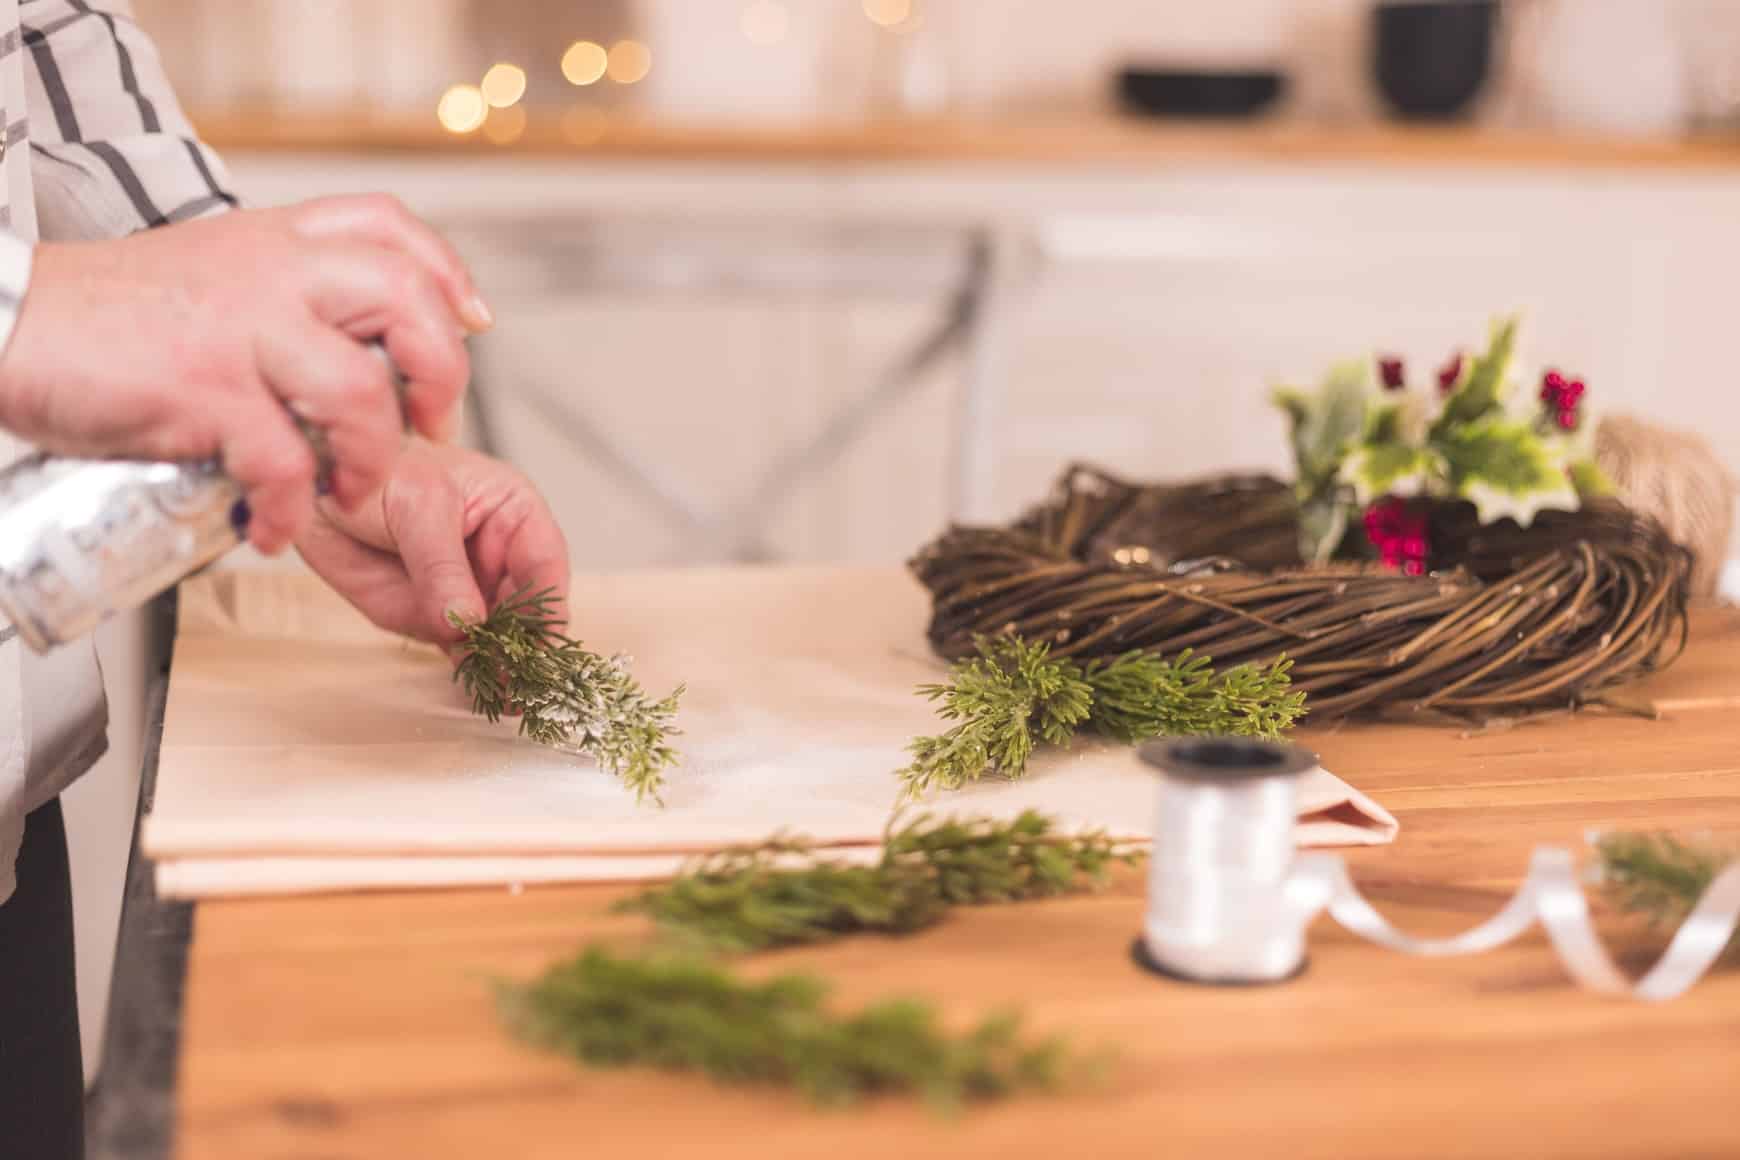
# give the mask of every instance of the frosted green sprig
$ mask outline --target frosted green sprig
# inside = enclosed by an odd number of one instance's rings
[[[659,799],[665,771],[679,759],[669,740],[679,732],[674,723],[682,687],[657,702],[649,698],[629,671],[625,657],[603,657],[558,630],[557,597],[551,589],[534,592],[527,589],[500,603],[483,621],[469,622],[452,615],[451,622],[464,633],[463,654],[454,676],[472,698],[474,711],[495,723],[506,713],[519,711],[519,733],[542,745],[589,755],[636,793],[636,800]]]

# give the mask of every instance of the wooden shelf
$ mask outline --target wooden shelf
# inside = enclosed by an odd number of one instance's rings
[[[1359,163],[1410,166],[1740,170],[1740,136],[1628,139],[1460,127],[1362,126],[1332,127],[1283,122],[1227,123],[1147,122],[1106,116],[1045,119],[931,119],[773,126],[690,125],[635,119],[592,119],[533,113],[515,140],[497,143],[481,132],[462,137],[446,132],[429,117],[299,116],[230,112],[194,116],[205,138],[221,149],[242,152],[327,152],[414,155],[470,155],[494,153],[536,157],[585,157],[614,160],[695,161],[772,165],[969,164],[1157,166],[1185,162]]]

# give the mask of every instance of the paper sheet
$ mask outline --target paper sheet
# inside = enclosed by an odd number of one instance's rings
[[[874,847],[896,802],[905,741],[938,727],[931,707],[911,690],[944,672],[923,641],[928,598],[898,569],[742,568],[603,575],[579,578],[573,591],[574,631],[598,650],[631,654],[637,676],[654,695],[686,682],[681,716],[684,763],[670,775],[663,809],[641,805],[590,761],[542,749],[472,715],[438,652],[380,633],[309,575],[218,573],[185,584],[154,810],[145,827],[146,850],[158,861],[160,889],[176,896],[554,881],[627,880],[667,876],[692,854],[787,831],[845,847]],[[1011,816],[1028,806],[1055,815],[1063,825],[1144,838],[1152,828],[1153,776],[1126,747],[1087,743],[1036,758],[1026,780],[985,783],[924,803],[933,812]],[[1332,775],[1316,770],[1304,782],[1300,838],[1306,844],[1373,844],[1392,839],[1396,822],[1384,809]]]

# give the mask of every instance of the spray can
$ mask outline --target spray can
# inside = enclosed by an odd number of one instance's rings
[[[26,644],[38,654],[81,637],[115,614],[140,606],[244,542],[249,512],[241,488],[215,464],[67,458],[35,453],[0,471],[0,609]],[[315,448],[323,491],[332,466],[323,433],[297,420],[299,427]],[[402,397],[404,382],[395,369],[394,379]]]

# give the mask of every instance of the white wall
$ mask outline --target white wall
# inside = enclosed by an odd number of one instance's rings
[[[1331,359],[1377,346],[1436,362],[1451,348],[1479,341],[1493,313],[1527,310],[1529,351],[1585,373],[1598,406],[1632,410],[1702,432],[1740,469],[1740,400],[1729,346],[1728,276],[1740,254],[1740,175],[1220,165],[1059,174],[1008,168],[759,172],[706,167],[533,164],[498,158],[458,172],[440,165],[283,163],[241,158],[237,170],[260,196],[274,201],[321,189],[389,187],[439,218],[569,210],[605,218],[995,222],[1016,237],[1056,237],[1063,249],[1035,261],[1009,301],[999,404],[989,435],[998,455],[993,507],[1004,514],[1039,496],[1062,462],[1083,455],[1144,476],[1176,476],[1242,466],[1285,467],[1280,425],[1263,401],[1275,380],[1313,376]],[[475,239],[467,243],[504,320],[488,346],[489,390],[510,403],[521,388],[563,391],[638,454],[653,458],[693,489],[730,499],[757,463],[812,426],[935,313],[934,295],[903,303],[761,302],[724,294],[658,301],[607,294],[555,296],[500,252]],[[781,545],[798,558],[897,560],[936,530],[943,517],[948,375],[783,512]],[[664,559],[682,547],[530,410],[510,405],[509,449],[546,485],[588,564],[618,566]]]

